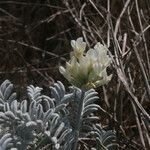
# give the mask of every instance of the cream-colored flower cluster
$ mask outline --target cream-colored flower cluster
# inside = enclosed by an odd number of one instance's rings
[[[66,68],[65,68],[61,66],[60,67],[59,69],[61,74],[72,84],[80,88],[94,88],[103,85],[107,83],[111,80],[112,75],[107,76],[107,72],[106,70],[109,65],[110,65],[111,60],[110,58],[107,54],[108,50],[106,46],[104,46],[98,42],[94,47],[94,49],[89,49],[85,54],[86,44],[87,43],[83,42],[83,38],[79,37],[76,41],[74,40],[71,41],[71,45],[73,49],[73,52],[71,52],[71,57],[69,61],[70,62],[66,62]]]

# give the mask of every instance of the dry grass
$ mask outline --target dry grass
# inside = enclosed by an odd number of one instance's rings
[[[10,1],[6,0],[1,0],[0,4],[0,80],[1,82],[7,78],[19,86],[15,87],[22,92],[27,84],[37,84],[40,86],[47,87],[55,81],[60,80],[67,83],[57,70],[60,63],[63,64],[68,57],[70,52],[70,40],[83,36],[89,47],[94,45],[98,41],[99,41],[108,46],[110,51],[110,56],[112,57],[113,61],[110,71],[113,75],[113,79],[107,86],[97,89],[102,97],[100,103],[103,109],[99,113],[101,123],[117,131],[117,141],[119,145],[119,149],[134,150],[146,150],[150,149],[150,118],[149,114],[150,102],[150,50],[150,1],[148,0],[91,0],[54,0],[45,0],[41,1],[37,0],[32,1],[28,0],[14,0]]]

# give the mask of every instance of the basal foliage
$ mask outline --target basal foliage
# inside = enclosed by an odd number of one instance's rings
[[[55,83],[53,87],[50,87],[51,92],[51,96],[47,96],[42,94],[42,88],[31,86],[33,85],[28,86],[27,90],[28,98],[27,100],[18,100],[16,94],[13,90],[13,85],[10,81],[6,80],[1,84],[0,89],[0,150],[5,150],[9,149],[14,150],[14,149],[21,150],[35,149],[39,149],[47,145],[53,150],[57,149],[64,150],[72,150],[76,139],[77,143],[81,137],[88,138],[93,138],[97,141],[101,144],[107,147],[105,144],[107,142],[99,142],[103,139],[109,137],[111,143],[111,137],[115,136],[115,131],[109,131],[107,136],[103,133],[108,133],[91,122],[99,118],[92,113],[96,111],[101,107],[95,103],[99,98],[96,91],[93,89],[84,92],[80,89],[76,87],[71,87],[69,92],[66,92],[64,85],[59,81]],[[76,136],[76,131],[78,131],[78,136]],[[89,145],[89,148],[95,147]],[[83,104],[81,104],[82,98],[83,100]],[[80,107],[80,113],[78,111]]]

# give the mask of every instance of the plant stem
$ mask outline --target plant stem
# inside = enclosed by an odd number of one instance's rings
[[[83,89],[82,91],[80,100],[78,104],[79,104],[78,107],[78,114],[76,120],[77,126],[76,124],[74,132],[75,136],[74,141],[72,149],[75,150],[77,149],[78,141],[80,130],[80,129],[82,122],[82,117],[83,107],[83,103],[85,91]]]

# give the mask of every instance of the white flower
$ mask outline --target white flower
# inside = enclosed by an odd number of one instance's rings
[[[81,58],[82,57],[86,47],[86,43],[84,41],[83,43],[83,38],[81,37],[76,40],[77,41],[73,40],[71,41],[71,45],[74,51],[73,50],[73,55],[77,58]]]
[[[109,56],[107,54],[108,50],[107,47],[101,44],[100,43],[99,41],[94,47],[95,50],[98,56],[97,59],[98,57],[99,64],[100,62],[102,66],[105,67],[109,66],[111,60]]]
[[[75,57],[73,56],[69,62],[66,62],[66,70],[65,68],[61,66],[59,67],[60,73],[62,73],[65,78],[71,83],[74,85],[78,86],[76,87],[81,87],[87,83],[88,81],[88,76],[87,76],[89,69],[89,61],[87,64],[87,60],[84,56],[83,58],[79,60]]]
[[[82,38],[80,38],[76,40],[78,41],[74,41],[73,40],[72,45],[74,44],[74,54],[71,58],[69,62],[66,62],[66,70],[65,68],[61,66],[59,69],[60,71],[69,82],[74,85],[81,88],[92,88],[97,87],[103,85],[107,83],[111,80],[112,75],[108,76],[106,70],[107,68],[110,64],[111,60],[107,54],[108,50],[107,47],[102,45],[103,44],[97,43],[94,47],[94,49],[89,49],[86,54],[83,54],[85,47],[83,43],[84,43]],[[75,49],[76,47],[76,53],[80,49],[81,55],[76,56]],[[78,50],[77,49],[78,46]]]

